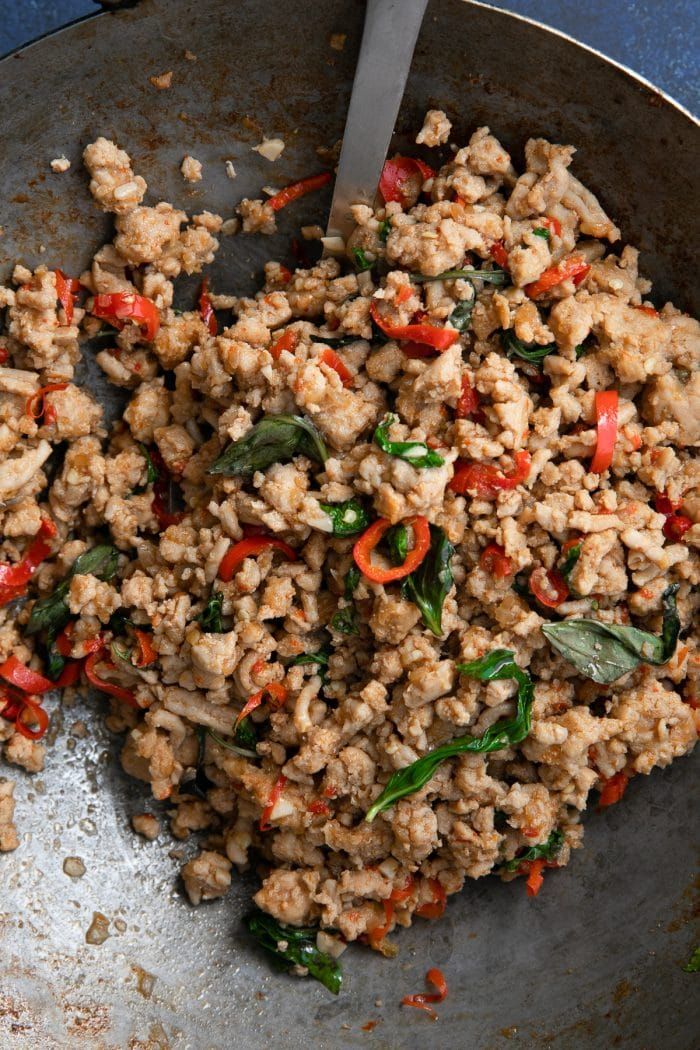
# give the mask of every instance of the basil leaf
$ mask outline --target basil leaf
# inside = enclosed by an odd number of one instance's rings
[[[700,972],[700,946],[695,948],[687,964],[682,967],[682,970],[687,973],[695,973]]]
[[[455,549],[446,536],[442,528],[430,524],[431,544],[428,553],[417,569],[407,577],[402,587],[402,596],[412,601],[420,609],[423,621],[428,628],[439,638],[442,634],[442,612],[445,599],[450,590],[454,579],[450,565]]]
[[[30,635],[36,634],[45,629],[54,632],[54,638],[70,619],[70,612],[66,599],[70,586],[70,579],[76,575],[91,574],[108,583],[117,572],[119,553],[116,548],[106,545],[99,545],[78,556],[67,575],[57,586],[51,594],[35,602],[25,632]]]
[[[357,613],[354,605],[350,605],[337,610],[330,622],[331,628],[342,634],[351,635],[359,635],[359,626],[357,620]]]
[[[645,663],[660,666],[668,662],[675,650],[680,628],[675,598],[680,584],[675,584],[665,589],[662,596],[663,614],[663,630],[660,638],[646,631],[627,625],[608,624],[596,620],[572,619],[542,625],[542,632],[554,648],[583,675],[601,684],[609,684]]]
[[[352,254],[356,269],[359,272],[364,272],[372,269],[375,262],[374,260],[370,261],[362,248],[357,247],[352,249]]]
[[[392,228],[391,220],[385,219],[379,224],[378,233],[379,238],[382,243],[386,243],[387,240]]]
[[[468,268],[448,270],[436,275],[425,275],[418,273],[411,273],[410,277],[413,282],[422,283],[440,280],[449,280],[462,278],[467,279],[477,279],[495,285],[504,285],[509,279],[509,275],[506,271],[501,269],[483,270]]]
[[[593,349],[593,344],[590,338],[586,338],[583,343],[576,346],[575,349],[575,355],[577,360],[579,359]]]
[[[354,592],[360,581],[361,575],[359,568],[354,563],[348,571],[345,578],[345,585],[344,596],[349,601],[353,599]]]
[[[144,444],[139,443],[138,447],[146,461],[147,474],[146,485],[153,484],[158,480],[159,474],[157,469],[154,464],[150,454],[147,448]]]
[[[242,757],[253,758],[257,758],[257,751],[242,747],[238,744],[225,739],[210,728],[207,728],[207,733],[219,746],[236,754]]]
[[[555,829],[551,833],[546,842],[532,846],[516,857],[502,865],[502,870],[509,872],[516,872],[520,867],[523,862],[537,860],[537,859],[552,860],[560,851],[564,842],[564,835],[559,829]]]
[[[196,621],[200,624],[205,633],[223,633],[224,630],[222,622],[222,609],[224,597],[222,592],[217,591],[211,594],[203,611],[196,617]]]
[[[583,540],[575,545],[569,548],[559,570],[567,585],[570,586],[569,578],[572,572],[579,560],[582,550]]]
[[[399,418],[389,412],[377,427],[374,434],[374,440],[383,452],[401,459],[409,463],[416,469],[427,467],[437,467],[444,465],[444,459],[430,448],[423,442],[415,441],[397,442],[389,440],[388,433],[389,429]]]
[[[369,516],[358,500],[351,499],[338,504],[328,504],[321,501],[320,505],[324,512],[330,516],[333,523],[333,536],[349,536],[365,529],[369,523]]]
[[[338,995],[342,984],[342,972],[338,961],[319,950],[316,945],[316,937],[318,930],[314,928],[289,926],[281,923],[262,911],[256,910],[244,918],[247,928],[265,950],[273,956],[278,967],[284,970],[289,970],[297,966],[304,967],[310,975],[321,983],[334,994]]]
[[[400,523],[391,528],[386,534],[385,541],[389,549],[393,561],[395,565],[401,565],[405,562],[408,552],[408,533],[406,527]]]
[[[182,787],[187,794],[191,794],[205,802],[207,797],[207,792],[213,785],[205,773],[204,765],[205,747],[207,731],[204,726],[198,726],[196,729],[198,740],[198,750],[195,769],[195,775],[191,780],[183,781]]]
[[[322,679],[325,680],[329,663],[330,650],[326,649],[322,649],[315,653],[303,653],[291,660],[288,666],[311,665],[316,665],[320,668],[319,673]]]
[[[264,417],[242,438],[232,443],[212,465],[207,474],[219,474],[227,476],[245,476],[267,468],[273,463],[290,461],[297,455],[304,455],[322,464],[327,460],[328,454],[324,441],[315,426],[307,419],[294,415],[272,415]]]
[[[459,332],[463,332],[467,330],[471,322],[472,313],[476,302],[476,296],[474,293],[472,298],[467,300],[462,300],[454,309],[447,319],[450,326],[454,328]]]
[[[519,743],[526,738],[530,730],[534,688],[530,675],[515,664],[513,651],[497,649],[479,659],[456,667],[459,672],[482,681],[488,681],[514,678],[518,684],[516,713],[513,719],[502,719],[489,727],[480,738],[466,734],[430,751],[406,767],[395,772],[368,811],[364,819],[371,823],[377,815],[402,798],[419,790],[429,781],[443,761],[463,753],[485,753],[499,750]]]
[[[557,349],[556,343],[540,346],[536,344],[526,344],[516,337],[512,329],[501,331],[500,336],[503,348],[509,358],[514,356],[531,363],[538,363]]]
[[[123,608],[119,608],[113,613],[108,622],[107,628],[115,635],[124,634],[126,626],[136,626],[133,621],[129,618],[127,611]]]
[[[54,631],[48,631],[46,641],[46,651],[44,657],[44,671],[47,677],[54,681],[59,677],[65,666],[65,658],[59,653],[54,644],[56,635]]]
[[[257,736],[254,725],[249,717],[246,716],[237,723],[234,730],[234,742],[241,748],[252,752],[256,754]]]
[[[533,229],[533,234],[545,239],[549,239],[549,231],[543,227]]]

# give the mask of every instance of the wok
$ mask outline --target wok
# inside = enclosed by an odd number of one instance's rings
[[[16,1048],[144,1048],[327,1047],[414,1048],[426,1043],[486,1050],[509,1047],[689,1049],[697,1045],[700,1004],[682,967],[692,948],[695,759],[633,781],[623,803],[587,821],[586,847],[563,872],[551,873],[538,900],[527,900],[520,880],[504,886],[495,878],[468,883],[438,924],[422,921],[396,935],[401,954],[391,962],[358,947],[344,955],[345,989],[335,1000],[319,984],[276,975],[239,926],[253,883],[241,878],[227,899],[194,910],[177,890],[178,861],[170,851],[194,852],[193,843],[144,842],[130,832],[129,815],[157,806],[117,768],[119,741],[106,732],[92,705],[56,712],[46,772],[17,785],[21,848],[1,857],[0,942],[0,1046]],[[146,0],[134,7],[82,21],[5,59],[0,66],[0,104],[4,181],[0,273],[4,279],[16,260],[78,272],[107,233],[107,223],[90,202],[79,161],[82,145],[99,133],[117,139],[149,182],[151,200],[166,199],[192,213],[207,208],[230,216],[235,201],[271,182],[280,185],[318,169],[317,146],[332,146],[341,133],[364,13],[360,0],[286,0],[283,5],[253,0]],[[669,297],[687,311],[700,310],[692,253],[700,238],[696,174],[700,168],[698,129],[691,117],[650,85],[558,33],[501,11],[458,0],[434,0],[428,10],[397,128],[397,146],[407,141],[429,106],[443,106],[454,121],[457,142],[479,124],[488,124],[518,159],[530,133],[577,145],[576,174],[597,192],[630,241],[642,249],[642,270],[653,278],[658,303]],[[266,257],[286,258],[290,237],[302,223],[322,219],[329,199],[315,195],[284,213],[277,238],[225,238],[213,272],[216,290],[251,291]],[[434,1028],[427,1016],[398,1006],[402,995],[423,989],[423,976],[430,965],[442,967],[451,989]],[[274,167],[250,149],[264,133],[284,137],[287,149]],[[177,170],[187,151],[204,162],[204,181],[190,188]],[[84,941],[95,911],[109,919],[109,938],[99,946]],[[66,856],[81,856],[87,871],[81,880],[62,871]],[[49,161],[64,152],[74,164],[67,174],[51,175]],[[147,78],[172,69],[172,88],[157,92]],[[328,48],[330,34],[348,34],[342,53]],[[80,717],[90,725],[85,740],[70,731]],[[239,176],[226,179],[224,160],[231,158]],[[87,365],[82,379],[97,387],[99,379]]]

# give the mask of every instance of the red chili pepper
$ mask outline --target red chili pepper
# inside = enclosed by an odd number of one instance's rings
[[[547,216],[542,219],[542,225],[550,229],[557,237],[561,237],[561,224],[557,218]]]
[[[330,815],[331,811],[329,804],[325,800],[317,799],[310,803],[308,807],[308,811],[316,815],[322,815],[326,816]]]
[[[332,177],[330,172],[323,172],[323,173],[303,179],[286,187],[270,198],[268,202],[274,211],[278,211],[288,204],[309,193],[321,188],[329,182],[330,182]]]
[[[385,335],[392,339],[409,341],[427,345],[441,352],[449,348],[459,337],[459,332],[455,329],[435,326],[430,324],[412,324],[400,326],[393,326],[384,321],[380,316],[376,300],[372,300],[370,306],[370,316]]]
[[[234,728],[238,726],[240,722],[261,704],[266,694],[268,695],[269,701],[274,708],[278,709],[282,707],[286,701],[288,695],[288,691],[286,687],[280,683],[276,682],[270,682],[270,683],[250,696],[246,703],[237,716],[234,724]]]
[[[402,343],[400,348],[402,353],[409,359],[427,359],[434,358],[436,355],[434,348],[422,343],[411,341]]]
[[[401,286],[394,299],[394,303],[397,305],[401,305],[409,300],[414,293],[414,288],[409,284]]]
[[[29,696],[22,696],[21,706],[15,718],[15,730],[28,739],[35,741],[44,736],[50,721],[49,716],[41,704]],[[25,719],[25,712],[29,713],[31,720],[37,728],[31,730]],[[52,682],[52,688],[56,687]]]
[[[461,383],[461,393],[456,406],[456,417],[461,418],[476,417],[477,413],[481,414],[483,420],[483,413],[480,412],[480,401],[478,393],[471,385],[471,381],[469,375],[463,375]]]
[[[140,710],[139,704],[137,702],[134,693],[126,688],[107,681],[101,678],[95,670],[95,665],[100,658],[100,652],[94,652],[87,657],[84,667],[86,676],[91,683],[99,690],[124,702],[135,709]]]
[[[12,685],[26,693],[35,694],[40,694],[56,687],[52,681],[23,664],[16,656],[12,655],[0,666],[0,676]]]
[[[6,347],[0,345],[0,365],[4,365],[9,359],[9,353]]]
[[[64,390],[68,387],[68,383],[56,383],[43,386],[27,399],[25,409],[26,414],[37,421],[48,412],[45,404],[45,395],[53,391],[59,391]]]
[[[458,494],[474,491],[481,497],[487,499],[494,499],[499,491],[513,489],[527,480],[531,464],[531,458],[529,452],[521,451],[514,454],[514,467],[511,473],[506,475],[492,464],[470,463],[458,463],[455,473],[448,487]]]
[[[394,905],[390,897],[382,901],[382,903],[384,909],[385,919],[384,923],[367,931],[368,941],[371,947],[377,950],[389,931],[393,922],[394,910]]]
[[[67,663],[55,683],[55,688],[63,688],[74,685],[78,681],[80,677],[82,666],[82,660],[75,660]]]
[[[633,308],[645,313],[650,316],[655,318],[659,318],[659,312],[654,308],[649,306],[643,305],[635,305]]]
[[[185,516],[185,511],[175,511],[171,509],[173,498],[173,489],[174,483],[169,471],[158,449],[153,447],[149,449],[150,459],[157,472],[158,477],[153,486],[153,497],[151,508],[159,523],[162,531],[172,525],[179,524]]]
[[[39,531],[19,563],[15,564],[0,564],[0,606],[4,605],[23,594],[29,581],[39,565],[51,554],[52,549],[47,539],[55,537],[57,530],[55,524],[50,519],[42,518]]]
[[[266,805],[262,813],[259,825],[259,829],[262,833],[271,829],[270,818],[274,808],[282,793],[287,782],[287,777],[280,773],[272,789]]]
[[[664,536],[673,542],[680,542],[686,531],[692,527],[693,523],[691,519],[684,515],[675,514],[668,517],[663,527],[663,532]]]
[[[218,325],[213,305],[209,293],[209,278],[205,277],[202,281],[200,287],[198,301],[199,312],[202,319],[206,325],[210,335],[216,336],[218,331]]]
[[[436,989],[436,993],[420,993],[403,997],[400,1005],[415,1007],[426,1011],[434,1021],[438,1016],[430,1004],[443,1002],[449,990],[444,976],[438,968],[431,968],[426,975],[426,982]]]
[[[595,407],[597,423],[597,441],[595,453],[589,467],[590,472],[602,474],[611,466],[616,442],[617,440],[619,395],[616,390],[609,391],[597,391],[595,395]]]
[[[445,911],[447,896],[444,888],[437,878],[430,878],[428,881],[433,896],[433,900],[425,903],[416,909],[416,914],[427,919],[439,919]]]
[[[127,321],[132,321],[139,325],[144,339],[149,342],[154,339],[160,326],[160,314],[154,303],[145,297],[135,293],[125,292],[101,294],[94,297],[92,315],[107,321],[120,331]]]
[[[590,270],[590,265],[582,256],[572,256],[563,260],[555,266],[545,270],[537,280],[525,286],[524,290],[530,298],[536,298],[546,293],[556,286],[569,279],[577,286],[581,283]]]
[[[654,508],[657,512],[667,516],[674,514],[682,505],[682,500],[672,500],[665,494],[656,494],[654,501]]]
[[[57,299],[60,303],[64,311],[68,325],[72,324],[74,313],[74,306],[75,296],[80,292],[80,283],[77,279],[71,278],[67,278],[63,272],[58,269],[54,271],[55,276],[56,292]]]
[[[500,545],[491,543],[482,551],[479,562],[481,568],[495,577],[502,579],[513,574],[513,570],[511,559],[505,555],[504,548]]]
[[[241,540],[231,546],[223,557],[218,570],[218,577],[224,582],[230,582],[235,572],[245,558],[254,556],[269,548],[280,550],[289,561],[296,561],[297,557],[296,551],[283,541],[272,536],[252,536]]]
[[[404,887],[392,889],[389,899],[396,903],[402,902],[410,897],[413,891],[415,883],[414,877],[410,873]]]
[[[293,354],[298,342],[298,336],[296,332],[290,329],[286,329],[284,333],[280,336],[269,346],[268,350],[275,361],[279,360],[282,352],[287,351]]]
[[[158,654],[152,643],[152,637],[150,633],[139,629],[134,628],[134,632],[138,641],[139,650],[135,665],[140,668],[148,666],[153,663],[158,659]]]
[[[545,861],[540,859],[527,862],[528,872],[526,883],[526,892],[528,897],[535,897],[539,892],[544,880],[542,872],[545,866]]]
[[[629,782],[629,777],[624,771],[620,771],[609,778],[601,782],[598,808],[602,809],[619,802],[622,798]]]
[[[359,537],[353,548],[353,557],[356,564],[365,577],[373,582],[384,584],[406,577],[420,565],[430,548],[430,529],[428,519],[421,515],[405,519],[404,525],[413,527],[414,546],[408,553],[402,565],[388,569],[381,569],[371,563],[371,554],[385,533],[393,526],[389,519],[379,518]]]
[[[507,269],[508,265],[508,254],[503,241],[498,241],[490,245],[489,250],[489,254],[501,269]]]
[[[410,204],[414,198],[410,188],[410,180],[420,176],[421,184],[436,175],[435,171],[422,161],[416,158],[397,156],[386,161],[382,170],[379,183],[379,189],[385,203],[398,202],[404,207]]]
[[[327,347],[322,353],[320,359],[321,361],[336,372],[340,378],[343,386],[347,388],[351,386],[354,379],[354,375],[346,366],[342,360],[332,349]]]
[[[280,279],[283,284],[288,284],[292,279],[293,275],[291,270],[283,264],[279,264],[279,273]]]
[[[569,589],[563,576],[555,569],[547,570],[543,567],[537,567],[531,574],[529,580],[530,591],[539,603],[550,608],[555,608],[562,604],[569,596]]]

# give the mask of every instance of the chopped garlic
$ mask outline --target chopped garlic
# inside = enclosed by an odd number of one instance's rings
[[[279,138],[264,138],[262,142],[252,149],[257,152],[266,159],[272,162],[277,160],[285,148],[285,144],[283,140]]]

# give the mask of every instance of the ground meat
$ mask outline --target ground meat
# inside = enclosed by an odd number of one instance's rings
[[[423,126],[415,140],[417,144],[433,147],[445,144],[448,140],[452,126],[445,113],[441,110],[429,110],[426,114]]]
[[[123,215],[132,210],[141,203],[147,187],[144,178],[133,173],[129,156],[112,142],[101,137],[93,143],[87,146],[83,155],[84,163],[90,174],[90,192],[103,210]]]
[[[216,899],[224,895],[230,887],[231,881],[231,862],[220,854],[210,851],[202,851],[199,855],[185,864],[182,869],[182,876],[186,891],[191,902],[196,905],[204,901]]]

